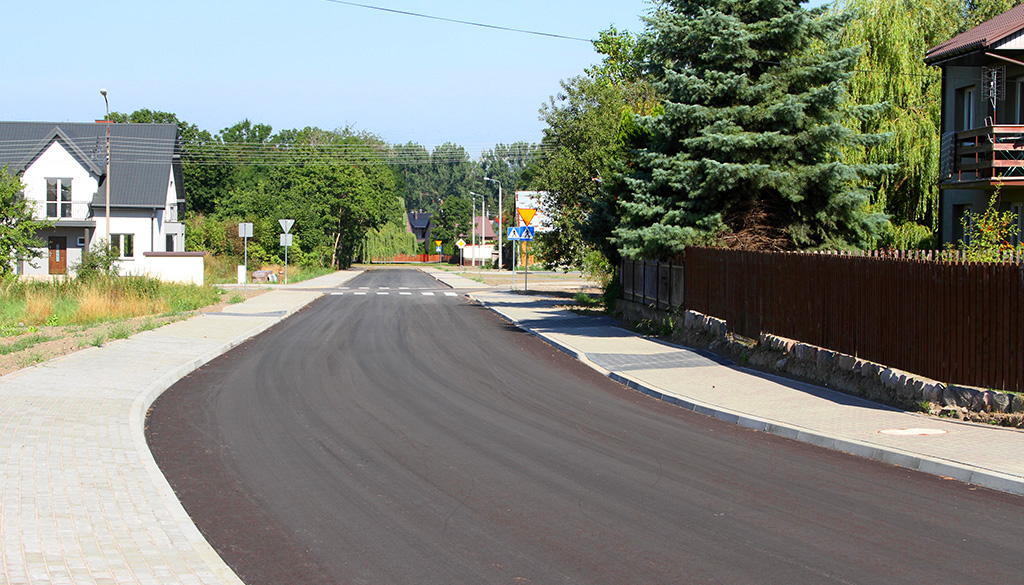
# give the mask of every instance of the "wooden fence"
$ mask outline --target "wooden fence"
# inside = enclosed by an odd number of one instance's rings
[[[685,294],[683,265],[678,263],[647,261],[635,261],[623,260],[620,273],[624,299],[667,310],[684,306]]]
[[[689,247],[683,256],[685,296],[677,303],[655,294],[655,303],[665,307],[683,307],[725,319],[730,330],[750,338],[766,332],[813,344],[946,382],[1024,392],[1024,300],[1024,265],[1012,263],[966,263],[883,256],[753,252]],[[634,262],[629,269],[624,262],[622,276],[635,278],[636,265],[655,264]]]

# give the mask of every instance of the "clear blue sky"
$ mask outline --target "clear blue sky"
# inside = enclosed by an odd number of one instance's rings
[[[429,148],[448,141],[464,145],[473,156],[497,143],[541,140],[538,110],[559,88],[559,81],[576,75],[601,59],[589,43],[495,30],[377,11],[319,0],[187,0],[159,3],[118,0],[35,0],[7,5],[0,93],[4,119],[19,121],[89,121],[103,117],[104,105],[98,89],[107,88],[112,110],[126,113],[143,108],[166,111],[214,133],[243,119],[272,125],[275,130],[313,126],[328,129],[350,126],[377,134],[391,143],[417,142]],[[645,0],[538,0],[494,1],[355,0],[360,3],[454,19],[590,39],[610,25],[639,33],[650,4]]]

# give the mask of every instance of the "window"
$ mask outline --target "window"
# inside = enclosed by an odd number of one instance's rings
[[[121,258],[130,258],[134,257],[134,234],[111,234],[110,245],[112,249],[118,252]]]
[[[975,86],[969,86],[957,90],[955,104],[955,118],[954,116],[955,131],[966,131],[974,128],[975,112]]]
[[[970,243],[970,231],[973,223],[970,218],[971,204],[954,204],[952,207],[952,241],[953,243],[962,241],[965,245]]]
[[[167,252],[175,252],[174,245],[174,235],[166,235],[165,246]]]
[[[54,178],[52,179],[47,179],[47,204],[46,209],[48,218],[71,218],[71,186],[72,180],[69,178]]]

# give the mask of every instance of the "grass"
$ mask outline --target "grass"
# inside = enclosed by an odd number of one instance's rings
[[[602,299],[592,297],[588,294],[583,292],[577,292],[573,298],[576,303],[586,307],[595,308],[602,305]]]
[[[215,256],[207,255],[205,262],[205,269],[204,276],[206,282],[217,284],[233,284],[237,282],[237,267],[242,263],[237,259],[225,256]],[[288,265],[288,283],[297,283],[335,272],[333,267],[315,267],[295,265]],[[269,270],[283,275],[284,266],[277,264],[262,264],[258,265],[250,263],[248,267],[249,272],[257,270]]]
[[[0,281],[0,330],[6,335],[21,328],[36,326],[90,325],[148,315],[185,312],[215,303],[220,299],[215,287],[166,283],[147,277],[126,276],[122,277],[99,277],[84,281],[77,279],[67,279],[47,281],[33,281],[10,279]]]
[[[126,339],[134,333],[133,329],[129,324],[121,322],[123,323],[117,323],[110,327],[108,334],[111,339]]]
[[[17,352],[23,351],[35,345],[49,341],[54,338],[40,334],[34,334],[23,338],[22,338],[10,344],[0,345],[0,355],[6,355]]]

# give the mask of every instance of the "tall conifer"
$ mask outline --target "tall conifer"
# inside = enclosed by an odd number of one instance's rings
[[[628,193],[620,199],[622,217],[613,237],[625,257],[667,257],[694,243],[715,243],[744,248],[812,248],[868,245],[886,219],[868,210],[866,181],[886,169],[883,165],[849,165],[842,160],[843,147],[878,144],[885,136],[859,134],[843,124],[850,116],[872,116],[878,106],[846,107],[846,88],[858,55],[857,48],[842,48],[838,42],[843,16],[803,9],[796,0],[661,0],[648,20],[648,41],[658,90],[665,99],[663,114],[637,118],[641,131]]]

